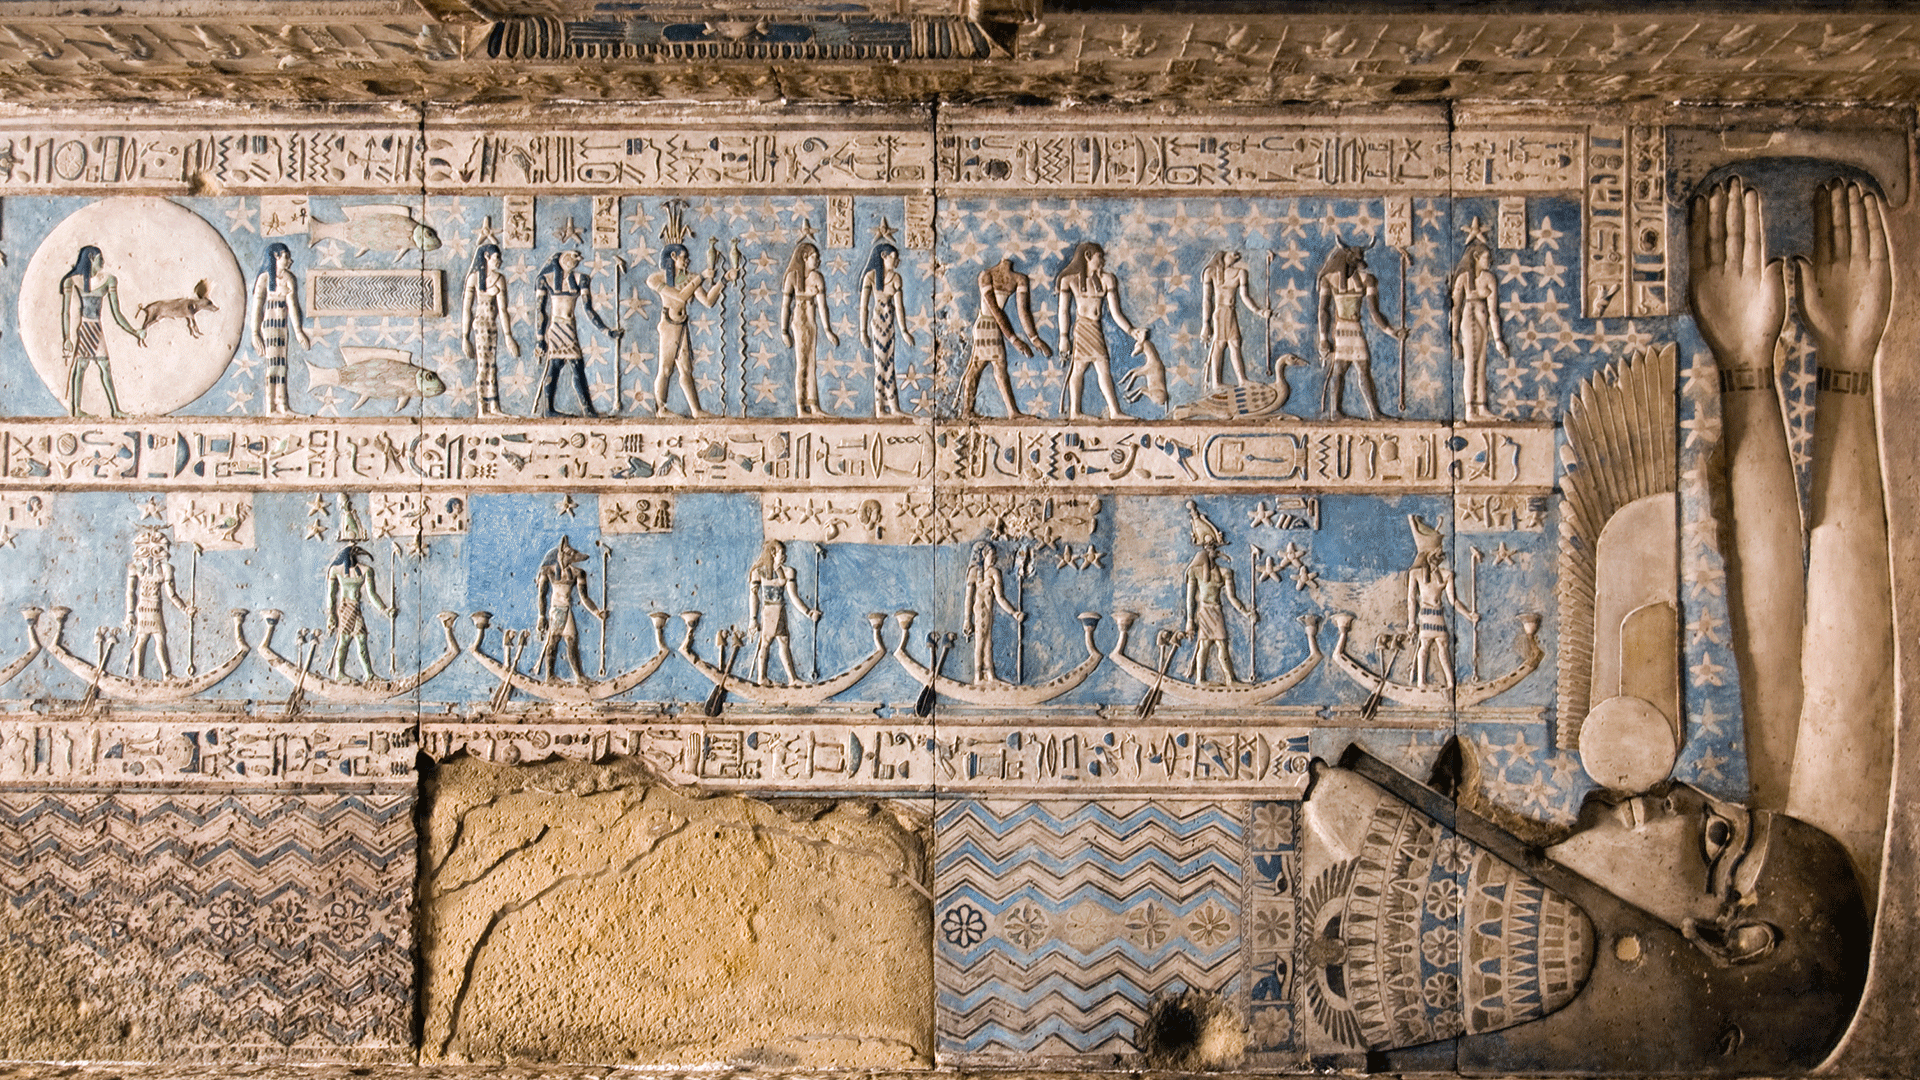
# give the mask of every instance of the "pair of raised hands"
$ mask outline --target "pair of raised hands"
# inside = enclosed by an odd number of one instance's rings
[[[1822,366],[1852,372],[1869,372],[1890,312],[1892,280],[1882,199],[1855,183],[1836,180],[1821,186],[1813,195],[1813,254],[1786,261],[1768,259],[1764,210],[1760,195],[1736,176],[1694,198],[1690,217],[1691,297],[1698,327],[1722,367],[1773,367],[1775,345],[1784,323],[1789,284]]]

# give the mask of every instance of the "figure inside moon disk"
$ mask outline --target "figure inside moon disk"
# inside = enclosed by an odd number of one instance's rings
[[[120,309],[117,278],[106,272],[104,256],[96,245],[82,246],[71,270],[60,281],[62,305],[61,315],[62,357],[69,367],[68,413],[75,418],[88,415],[82,409],[83,381],[89,367],[96,367],[111,418],[123,416],[117,400],[101,320],[103,311],[111,316],[120,328],[145,345],[145,331],[131,325]]]

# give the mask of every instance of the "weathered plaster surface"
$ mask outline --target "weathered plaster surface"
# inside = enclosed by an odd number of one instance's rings
[[[634,767],[561,764],[504,768],[462,758],[439,767],[425,787],[421,907],[423,1058],[428,1061],[539,1061],[559,1058],[652,1064],[723,1062],[768,1068],[903,1066],[930,1061],[931,958],[927,951],[926,822],[912,810],[867,802],[766,802],[723,796],[695,798],[655,783]]]

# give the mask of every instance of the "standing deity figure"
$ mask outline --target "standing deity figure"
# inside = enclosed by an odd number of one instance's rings
[[[823,332],[834,347],[841,343],[832,326],[818,249],[813,243],[803,241],[797,245],[783,277],[778,322],[784,343],[793,350],[796,407],[798,416],[821,415],[815,364],[818,335]]]
[[[667,403],[675,374],[691,418],[704,416],[693,375],[693,362],[688,321],[689,307],[694,300],[711,308],[721,297],[725,282],[713,269],[697,274],[691,272],[691,255],[685,244],[673,243],[662,252],[660,269],[649,275],[646,284],[660,297],[661,307],[658,326],[658,358],[653,390],[656,415],[674,415]]]
[[[478,417],[505,416],[500,396],[496,345],[503,336],[515,358],[521,357],[521,347],[513,334],[507,281],[501,272],[502,254],[497,244],[487,244],[479,248],[464,283],[462,306],[462,347],[465,358],[476,360],[476,389],[478,397]]]
[[[197,609],[179,594],[170,555],[172,543],[161,526],[142,525],[134,540],[133,557],[127,569],[125,622],[132,644],[127,662],[129,675],[145,678],[147,644],[151,641],[162,679],[173,677],[163,605],[168,602],[192,619]]]
[[[786,563],[784,543],[770,539],[764,543],[759,556],[748,573],[750,618],[757,640],[754,667],[756,683],[766,684],[770,653],[776,650],[785,670],[789,686],[797,681],[791,648],[791,634],[787,614],[787,604],[790,600],[808,619],[817,622],[820,616],[819,609],[809,607],[797,592],[796,571]]]
[[[348,544],[331,562],[327,571],[327,632],[337,636],[330,664],[330,678],[342,680],[345,662],[350,652],[357,660],[361,670],[360,682],[374,678],[369,647],[369,632],[363,610],[364,605],[370,603],[384,615],[391,617],[396,613],[397,596],[391,602],[381,597],[377,590],[371,554],[357,544]]]
[[[249,313],[253,328],[252,341],[255,352],[265,361],[266,410],[269,415],[284,415],[291,412],[288,387],[288,360],[290,333],[298,338],[303,348],[311,348],[311,341],[305,328],[290,249],[284,243],[273,243],[267,249],[261,271],[256,275],[250,292]]]
[[[1202,337],[1209,343],[1206,377],[1209,390],[1218,390],[1224,386],[1223,356],[1230,360],[1237,384],[1248,383],[1243,356],[1242,333],[1238,312],[1242,303],[1264,319],[1270,317],[1271,311],[1255,301],[1250,292],[1250,276],[1237,251],[1223,250],[1214,253],[1203,273],[1203,318]]]
[[[1205,682],[1210,658],[1217,653],[1225,684],[1232,685],[1239,682],[1233,667],[1225,609],[1227,602],[1251,622],[1258,622],[1257,612],[1237,596],[1234,571],[1221,565],[1229,557],[1219,550],[1226,545],[1224,535],[1198,507],[1196,503],[1189,501],[1190,537],[1193,544],[1199,549],[1186,570],[1184,592],[1184,632],[1196,638],[1192,668],[1192,681],[1197,684]]]
[[[1473,241],[1467,248],[1453,272],[1450,283],[1450,328],[1455,352],[1462,358],[1467,421],[1480,421],[1496,419],[1488,407],[1487,356],[1490,342],[1503,358],[1511,356],[1504,335],[1497,279],[1491,268],[1491,252],[1483,242]]]
[[[1134,326],[1121,309],[1115,275],[1105,269],[1106,253],[1098,243],[1082,242],[1054,279],[1058,299],[1058,334],[1064,353],[1069,359],[1064,416],[1068,419],[1081,418],[1081,397],[1087,372],[1092,369],[1106,403],[1108,419],[1125,419],[1125,413],[1120,409],[1105,333],[1104,318],[1109,314],[1120,329],[1134,339],[1137,348],[1145,340],[1148,328]],[[1070,306],[1074,317],[1069,325]]]
[[[1457,684],[1452,661],[1452,640],[1447,619],[1447,605],[1477,624],[1480,614],[1462,603],[1456,592],[1456,574],[1447,568],[1442,534],[1415,515],[1409,515],[1408,521],[1416,546],[1415,558],[1408,573],[1407,622],[1415,631],[1413,686],[1422,687],[1428,685],[1430,665],[1437,661],[1442,686],[1450,688]]]
[[[589,592],[587,572],[579,566],[588,556],[572,547],[568,538],[563,536],[556,547],[545,556],[536,577],[536,604],[540,612],[534,633],[544,641],[538,670],[540,680],[554,679],[555,660],[563,643],[574,682],[581,683],[586,679],[581,660],[574,609],[576,598],[596,619],[605,619],[605,606],[595,604]]]
[[[963,606],[965,611],[964,634],[972,644],[974,672],[973,682],[977,685],[995,685],[1003,683],[995,671],[993,638],[996,608],[1010,615],[1018,622],[1024,622],[1025,614],[1006,599],[996,553],[992,543],[981,541],[975,544],[966,575]]]
[[[1005,257],[997,264],[981,272],[978,277],[979,310],[973,328],[972,351],[962,377],[958,409],[966,418],[978,415],[975,408],[981,374],[990,369],[1010,420],[1027,417],[1016,405],[1009,375],[1006,345],[1009,341],[1025,356],[1032,356],[1035,346],[1049,359],[1053,354],[1053,348],[1039,336],[1031,306],[1031,289],[1029,276],[1013,269],[1013,258]],[[1012,300],[1026,336],[1015,330],[1004,309],[1008,299]]]
[[[895,369],[896,329],[910,345],[914,343],[912,332],[905,326],[904,281],[898,270],[899,254],[895,246],[885,243],[875,245],[862,276],[860,310],[861,341],[870,354],[873,368],[874,416],[899,415]]]
[[[1318,333],[1320,350],[1329,363],[1321,401],[1323,413],[1330,417],[1342,415],[1342,396],[1348,370],[1354,370],[1368,419],[1378,419],[1380,415],[1371,368],[1371,353],[1362,319],[1363,307],[1385,331],[1400,339],[1406,335],[1405,327],[1394,328],[1381,311],[1377,278],[1367,269],[1363,249],[1337,242],[1318,275]]]
[[[61,279],[62,313],[62,354],[69,367],[68,407],[71,417],[81,417],[83,379],[89,365],[97,366],[110,417],[120,417],[101,320],[103,306],[120,327],[145,345],[145,332],[130,325],[118,304],[117,278],[104,272],[104,257],[98,247],[88,244],[80,249],[74,265]]]
[[[593,306],[590,275],[579,272],[581,252],[570,249],[558,252],[541,272],[537,289],[537,313],[536,358],[545,360],[539,415],[549,417],[567,415],[556,410],[555,397],[563,371],[570,372],[572,385],[582,408],[583,416],[598,417],[586,379],[585,363],[576,322],[576,307],[583,307],[594,325],[616,341],[624,335],[624,327],[609,327]]]

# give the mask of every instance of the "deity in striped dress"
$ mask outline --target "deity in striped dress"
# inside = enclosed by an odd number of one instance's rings
[[[298,338],[303,348],[311,348],[311,340],[306,332],[289,247],[282,243],[275,243],[268,246],[261,272],[255,277],[250,294],[249,313],[253,328],[252,343],[255,351],[266,363],[266,411],[273,416],[291,413],[288,392],[288,356],[290,333]]]
[[[903,277],[898,271],[899,253],[894,244],[878,243],[874,248],[862,277],[860,313],[861,338],[873,362],[874,416],[899,415],[895,366],[896,329],[910,345],[914,343],[912,332],[904,326]]]
[[[478,249],[463,288],[462,317],[462,346],[465,357],[476,361],[477,415],[483,417],[504,415],[500,397],[497,358],[498,341],[503,337],[515,358],[521,357],[521,348],[513,335],[507,282],[501,272],[501,250],[496,244],[486,244]]]

